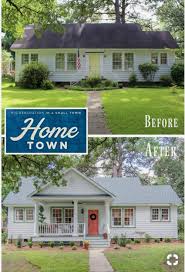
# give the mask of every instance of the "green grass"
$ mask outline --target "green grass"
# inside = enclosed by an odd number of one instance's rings
[[[15,87],[15,84],[7,81],[2,82],[2,102],[3,114],[6,107],[40,107],[84,107],[86,106],[87,96],[85,92],[79,91],[72,91],[56,88],[53,90],[40,90],[24,89],[19,87]]]
[[[14,251],[6,253],[2,255],[2,259],[3,267],[2,272],[7,272],[11,271],[12,272],[38,272],[36,271],[45,272],[88,272],[88,254],[85,252],[63,252],[61,249],[61,252],[54,252],[48,251],[48,252],[40,250],[39,251],[31,250],[26,251]]]
[[[183,134],[183,89],[178,89],[177,94],[173,94],[169,88],[127,88],[122,90],[104,91],[102,94],[102,100],[106,116],[106,120],[109,128],[113,134]],[[145,128],[145,115],[149,115],[155,118],[178,118],[178,128]]]
[[[115,250],[110,252],[106,252],[106,256],[111,264],[113,268],[116,272],[173,272],[183,272],[183,244],[175,244],[169,243],[171,244],[163,244],[155,245],[150,247],[144,246],[136,250],[131,250],[123,251]],[[177,253],[179,257],[179,265],[172,267],[166,266],[166,258],[168,253]]]

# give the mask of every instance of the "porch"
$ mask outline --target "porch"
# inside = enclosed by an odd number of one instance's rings
[[[38,199],[35,203],[34,224],[34,233],[33,237],[32,237],[34,241],[82,241],[86,239],[103,239],[103,233],[107,233],[107,239],[109,239],[110,229],[110,202],[107,200],[95,202],[95,200],[93,199],[87,201],[87,199],[75,200],[65,200],[65,202],[52,201],[48,199],[40,202]],[[44,222],[40,223],[39,216],[39,207],[43,205],[44,211],[44,215],[45,219]]]

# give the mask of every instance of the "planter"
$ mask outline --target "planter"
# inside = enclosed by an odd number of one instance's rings
[[[103,233],[103,238],[105,239],[109,238],[108,237],[107,233]]]

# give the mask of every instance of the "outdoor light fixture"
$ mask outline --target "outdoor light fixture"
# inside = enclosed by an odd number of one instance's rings
[[[84,209],[82,208],[81,210],[81,214],[84,214]]]

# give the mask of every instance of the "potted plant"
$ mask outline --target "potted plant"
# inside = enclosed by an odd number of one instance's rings
[[[84,249],[88,250],[89,246],[89,241],[85,240],[83,243],[83,245]]]
[[[108,237],[107,233],[103,233],[103,238],[105,239],[109,238]]]

